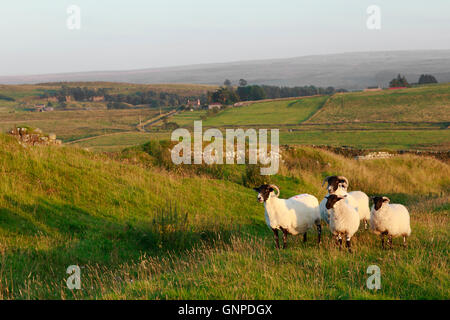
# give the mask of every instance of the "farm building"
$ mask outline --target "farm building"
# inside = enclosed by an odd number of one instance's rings
[[[366,87],[368,88],[364,89],[364,92],[378,91],[382,91],[382,88],[378,86],[375,87],[375,86],[371,87]]]
[[[221,109],[222,105],[223,104],[217,103],[212,103],[208,105],[208,109],[211,110],[215,108]]]
[[[197,108],[199,108],[201,104],[200,101],[200,99],[198,99],[193,101],[189,100],[188,99],[187,106]]]

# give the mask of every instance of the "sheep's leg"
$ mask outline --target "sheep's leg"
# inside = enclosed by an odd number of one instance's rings
[[[318,234],[318,244],[322,243],[321,242],[321,235],[322,231],[321,224],[317,224],[319,225],[316,225]]]
[[[381,236],[382,245],[382,249],[386,249],[385,244],[385,235],[387,235],[387,232],[382,232],[380,236]]]
[[[287,247],[287,239],[288,233],[287,229],[285,229],[281,228],[281,229],[283,233],[283,249],[286,249]]]
[[[406,248],[407,248],[407,242],[405,234],[403,237],[403,247]]]
[[[303,235],[303,241],[304,243],[307,242],[307,233],[306,231]]]
[[[348,249],[349,253],[352,253],[351,246],[351,238],[347,236],[346,239],[346,245]]]
[[[367,230],[368,230],[368,223],[366,219],[364,219],[364,229]]]
[[[392,237],[390,234],[388,237],[388,244],[390,249],[394,248],[393,247]]]
[[[342,238],[340,234],[339,233],[336,237],[336,242],[338,246],[339,244],[339,250],[343,249],[342,248]]]
[[[273,231],[276,244],[276,248],[278,249],[280,248],[279,243],[278,229],[272,229]]]

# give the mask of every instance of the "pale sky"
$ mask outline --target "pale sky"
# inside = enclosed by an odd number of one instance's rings
[[[2,0],[0,4],[0,76],[108,70],[120,70],[207,63],[294,57],[315,54],[367,51],[428,49],[450,49],[450,0],[444,0],[220,0],[20,0]],[[69,30],[66,25],[68,5],[77,5],[81,10],[81,30]],[[381,30],[370,30],[365,26],[369,15],[365,12],[370,5],[378,5],[381,10]]]

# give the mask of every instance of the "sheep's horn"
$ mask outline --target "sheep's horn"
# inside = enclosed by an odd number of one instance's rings
[[[324,186],[325,182],[329,182],[327,181],[333,176],[329,176],[327,177],[323,180],[322,187]]]
[[[280,191],[278,187],[275,185],[270,185],[270,187],[274,188],[274,190],[275,188],[278,193],[276,194],[277,198],[280,194]]]
[[[348,187],[349,183],[349,182],[347,178],[343,176],[338,176],[338,179],[343,180],[344,180]]]

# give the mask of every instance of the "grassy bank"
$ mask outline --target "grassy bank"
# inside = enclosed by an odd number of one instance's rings
[[[280,187],[282,198],[305,192],[322,198],[325,190],[320,187],[323,177],[335,173],[343,174],[350,178],[351,189],[361,189],[370,194],[383,194],[410,207],[413,232],[408,250],[381,251],[378,240],[373,235],[360,231],[354,239],[356,252],[352,255],[336,249],[326,228],[322,248],[316,248],[314,232],[310,231],[308,243],[304,244],[298,238],[290,237],[288,250],[278,251],[274,249],[271,232],[264,223],[263,207],[256,202],[256,194],[242,181],[243,166],[229,166],[229,175],[217,180],[215,172],[169,171],[161,167],[155,154],[147,149],[131,150],[110,156],[92,153],[71,147],[23,147],[10,137],[0,136],[0,299],[72,298],[109,299],[134,298],[188,299],[209,298],[259,298],[310,299],[321,298],[354,299],[358,298],[409,299],[450,299],[448,288],[449,190],[449,165],[434,159],[405,155],[390,159],[358,162],[328,152],[305,147],[285,154],[284,163],[278,175],[270,179]],[[380,266],[382,273],[382,289],[376,293],[365,289],[366,269],[371,263]],[[72,292],[66,288],[66,267],[76,264],[82,269],[82,290]]]

